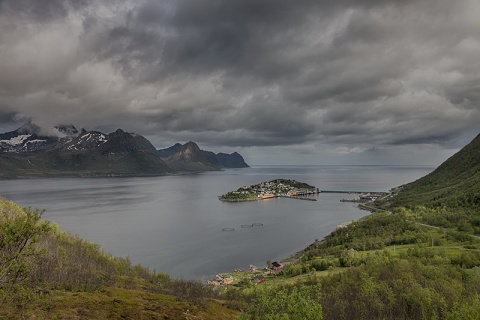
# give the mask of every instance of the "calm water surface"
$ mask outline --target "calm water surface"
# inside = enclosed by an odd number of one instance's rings
[[[319,194],[316,202],[281,198],[253,202],[225,203],[218,200],[217,196],[240,187],[278,178],[287,178],[309,183],[323,190],[348,190],[387,191],[394,187],[414,180],[432,171],[434,167],[350,166],[258,166],[250,168],[200,174],[139,178],[62,178],[0,181],[0,195],[12,200],[25,207],[30,206],[47,210],[43,217],[61,225],[64,230],[99,244],[107,251],[117,256],[129,257],[134,264],[140,263],[158,271],[166,272],[175,277],[197,279],[238,268],[246,268],[251,264],[263,267],[267,260],[281,260],[328,234],[340,223],[365,216],[366,212],[359,210],[350,203],[339,202],[346,194]],[[263,223],[260,227],[240,228],[253,223]],[[235,231],[225,232],[221,228],[235,228]]]

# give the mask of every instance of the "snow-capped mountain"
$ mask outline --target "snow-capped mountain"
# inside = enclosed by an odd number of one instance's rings
[[[34,152],[42,150],[50,150],[58,148],[72,140],[80,134],[78,130],[72,125],[63,125],[54,127],[49,134],[42,134],[40,127],[30,122],[15,130],[7,133],[0,134],[0,152],[17,153],[15,154]]]
[[[34,124],[29,123],[14,131],[0,134],[0,178],[18,178],[56,176],[125,176],[158,175],[173,172],[157,154],[154,146],[141,135],[128,133],[120,129],[110,134],[94,131],[77,130],[73,125],[64,125],[55,127],[46,133]]]
[[[89,131],[91,132],[86,132],[75,139],[73,139],[65,144],[61,149],[72,151],[81,151],[90,149],[94,149],[107,142],[108,140],[107,135],[100,132],[94,131]]]
[[[105,144],[101,151],[105,153],[106,149],[110,150],[110,154],[142,150],[156,153],[155,147],[146,139],[142,136],[134,133],[127,133],[120,129],[108,135],[98,131],[87,131],[84,129],[78,130],[72,125],[66,125],[56,126],[47,133],[43,133],[39,127],[32,123],[28,123],[15,131],[0,134],[0,153],[21,154],[35,152],[56,150],[76,152],[92,150],[100,150],[100,147]]]

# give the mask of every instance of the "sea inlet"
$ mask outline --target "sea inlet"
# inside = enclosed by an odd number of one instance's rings
[[[313,185],[323,190],[358,190],[387,191],[394,187],[414,180],[432,171],[434,167],[354,166],[258,166],[256,167],[198,174],[151,177],[107,178],[61,178],[22,180],[4,180],[0,185],[0,195],[12,200],[25,207],[47,209],[43,218],[56,222],[66,231],[98,244],[106,251],[116,256],[129,257],[133,264],[139,263],[161,272],[165,272],[175,277],[187,279],[206,279],[215,274],[245,268],[252,264],[263,268],[268,260],[281,260],[311,244],[316,239],[321,239],[341,223],[362,217],[369,213],[358,209],[355,203],[339,202],[345,194],[321,193],[315,196],[318,201],[294,201],[284,198],[275,198],[262,201],[231,203],[218,201],[218,195],[245,185],[249,185],[278,178],[292,179]],[[231,232],[221,231],[226,228],[233,228]],[[240,227],[254,224],[250,229]]]

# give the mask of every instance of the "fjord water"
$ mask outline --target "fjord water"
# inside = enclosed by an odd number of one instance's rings
[[[416,166],[399,167],[391,166],[258,166],[256,167],[197,174],[151,177],[61,178],[19,180],[5,180],[0,182],[0,195],[26,207],[46,209],[44,218],[57,223],[66,231],[98,244],[105,250],[116,256],[129,257],[134,264],[139,263],[156,270],[187,279],[198,279],[239,268],[245,269],[251,264],[264,268],[267,260],[281,260],[306,247],[316,239],[321,239],[333,230],[338,224],[362,217],[369,212],[358,210],[353,203],[339,202],[343,198],[353,198],[355,195],[326,193],[316,196],[317,202],[281,198],[250,202],[226,203],[218,200],[217,196],[244,186],[279,178],[286,178],[308,183],[324,190],[387,191],[392,188],[412,181],[432,171],[434,167]],[[259,223],[264,225],[245,228],[241,226]],[[234,228],[234,231],[222,231],[223,228]]]

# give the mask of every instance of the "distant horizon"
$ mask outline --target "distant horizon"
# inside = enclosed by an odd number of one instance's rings
[[[182,141],[173,141],[168,144],[165,142],[155,144],[149,136],[145,136],[154,146],[157,149],[163,149],[171,147],[177,143],[184,144],[190,141],[197,143],[202,150],[212,151],[216,153],[230,153],[237,152],[242,155],[246,163],[251,166],[254,165],[262,166],[271,165],[277,166],[288,165],[317,166],[326,165],[330,166],[335,165],[349,166],[350,165],[385,166],[438,166],[454,154],[460,150],[460,148],[450,149],[426,148],[424,151],[421,145],[419,148],[407,150],[400,148],[374,148],[357,152],[332,152],[332,150],[326,150],[326,152],[315,153],[311,150],[307,150],[299,149],[299,153],[291,153],[297,150],[292,150],[291,147],[273,147],[269,146],[255,147],[234,147],[218,145],[208,145],[188,138]],[[14,131],[28,123],[27,122],[13,126],[6,130],[2,129],[2,133]],[[103,133],[111,133],[118,129],[121,129],[127,132],[143,135],[141,132],[133,132],[118,127],[117,129]],[[275,163],[271,160],[274,153],[276,155],[272,158],[280,162]],[[72,123],[79,130],[84,129]],[[412,157],[412,152],[417,154]],[[314,160],[320,159],[321,163]],[[86,129],[88,131],[96,131]]]

